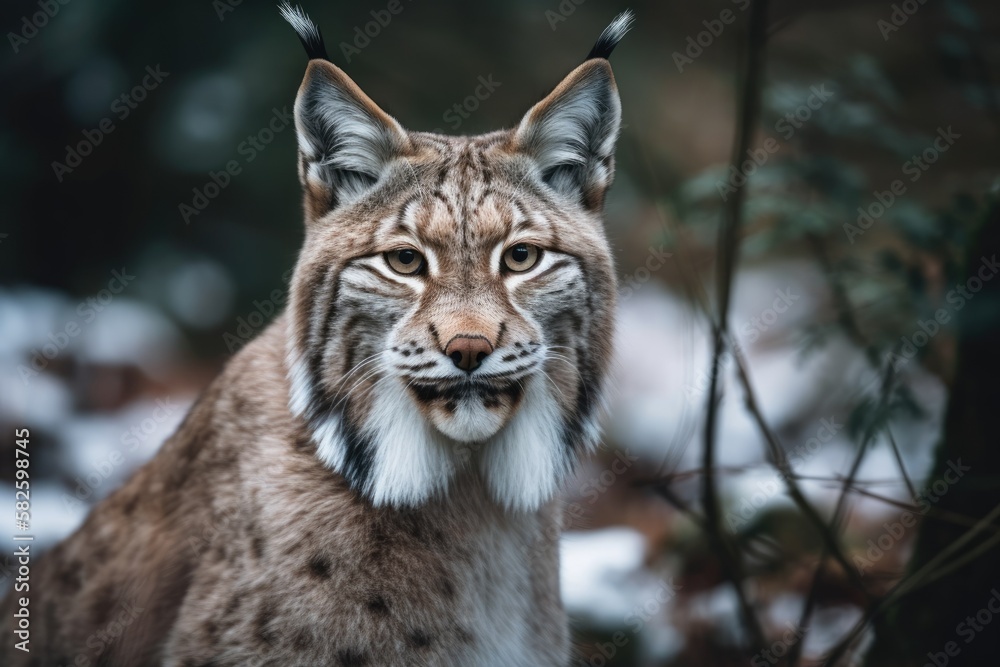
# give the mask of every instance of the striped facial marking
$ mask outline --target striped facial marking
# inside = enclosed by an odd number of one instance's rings
[[[549,498],[581,452],[597,444],[597,422],[611,350],[616,287],[610,251],[603,232],[600,208],[613,171],[612,151],[620,114],[613,78],[605,60],[589,60],[574,71],[514,129],[470,138],[408,132],[371,102],[338,67],[313,59],[296,103],[296,124],[300,140],[300,175],[305,192],[306,238],[293,280],[288,319],[290,406],[309,425],[319,458],[377,504],[414,505],[447,491],[450,479],[464,471],[477,471],[500,504],[513,509],[532,509]]]

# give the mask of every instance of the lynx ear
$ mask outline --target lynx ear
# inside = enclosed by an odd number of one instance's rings
[[[295,104],[295,117],[300,155],[300,177],[309,194],[319,199],[317,214],[322,215],[324,206],[328,209],[349,203],[372,187],[392,160],[411,151],[409,138],[398,122],[378,107],[349,77],[333,64],[319,59],[310,62]]]
[[[621,107],[613,74],[607,58],[628,29],[632,20],[631,12],[625,12],[614,20],[602,34],[584,63],[571,72],[547,97],[533,107],[522,120],[514,134],[515,147],[535,160],[546,182],[555,189],[580,202],[588,209],[599,209],[603,204],[605,194],[613,179],[615,145],[620,127]]]
[[[320,32],[313,22],[298,8],[292,8],[286,4],[281,8],[282,14],[296,31],[311,59],[295,103],[295,119],[300,155],[299,174],[306,191],[306,199],[310,218],[319,217],[332,208],[350,203],[370,189],[394,159],[411,151],[409,137],[399,123],[375,104],[342,70],[328,61]]]

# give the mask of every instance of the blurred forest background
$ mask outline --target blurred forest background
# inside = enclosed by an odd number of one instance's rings
[[[1000,497],[995,431],[985,427],[995,408],[1000,300],[997,197],[1000,124],[1000,5],[990,0],[770,2],[754,40],[750,0],[687,2],[552,0],[479,3],[377,0],[304,5],[323,31],[331,58],[406,128],[466,135],[510,126],[582,59],[610,18],[630,6],[638,21],[612,58],[625,116],[606,219],[621,282],[617,384],[602,452],[568,487],[562,585],[579,647],[575,665],[643,666],[816,664],[832,654],[845,665],[989,664],[995,660],[1000,619],[992,620],[997,502]],[[0,130],[0,433],[31,429],[34,523],[48,546],[79,525],[88,508],[150,457],[226,360],[282,308],[287,278],[302,239],[294,130],[288,118],[307,58],[272,1],[200,0],[153,4],[111,0],[15,1],[0,9],[6,44],[0,68],[3,120]],[[714,359],[718,362],[713,472],[706,487],[704,435]],[[731,277],[727,347],[716,355],[712,325]],[[0,497],[13,497],[13,442],[0,441]],[[738,260],[718,240],[726,220],[738,222]],[[732,161],[742,122],[749,150]],[[905,578],[930,562],[921,580]]]

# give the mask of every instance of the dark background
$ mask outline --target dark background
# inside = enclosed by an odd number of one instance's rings
[[[34,521],[49,544],[77,526],[88,507],[149,457],[225,360],[278,309],[302,238],[294,129],[286,126],[261,150],[245,148],[295,96],[307,58],[272,2],[207,0],[167,3],[53,0],[42,27],[38,2],[8,2],[0,12],[3,123],[0,129],[0,355],[3,366],[0,428],[30,427],[40,485]],[[731,326],[747,358],[764,415],[789,451],[801,450],[830,417],[844,425],[796,470],[810,499],[828,516],[868,425],[878,432],[854,485],[842,531],[846,552],[862,556],[921,488],[930,482],[962,340],[946,296],[980,267],[976,233],[996,192],[1000,121],[1000,5],[986,0],[907,2],[771,2],[752,147],[776,146],[746,185]],[[580,61],[611,17],[630,6],[638,21],[612,57],[625,119],[605,218],[622,282],[618,397],[613,402],[604,451],[569,487],[572,534],[567,538],[564,583],[585,665],[754,664],[738,648],[745,638],[725,572],[697,527],[698,471],[711,339],[703,310],[714,303],[717,228],[725,205],[718,185],[728,177],[746,55],[747,2],[442,2],[399,0],[402,10],[365,43],[354,39],[389,2],[308,3],[303,7],[322,28],[331,59],[408,129],[470,134],[511,126]],[[766,494],[764,504],[727,527],[744,547],[766,633],[778,642],[807,599],[819,600],[803,649],[812,659],[833,646],[867,606],[843,572],[832,572],[810,595],[820,542],[782,493]],[[762,444],[729,365],[720,420],[720,482],[725,510],[738,512],[770,483]],[[878,402],[878,372],[943,307],[953,316],[908,357],[885,405]],[[880,595],[903,574],[918,530],[911,529],[864,576]],[[179,211],[232,159],[242,170],[188,222]],[[904,166],[947,128],[960,137],[912,182]],[[898,178],[906,191],[860,236],[846,230]],[[88,322],[78,309],[122,271],[136,277]],[[996,297],[986,291],[969,301],[975,335],[993,337]],[[101,127],[115,125],[70,172],[58,175],[52,166]],[[473,96],[481,77],[500,83],[455,129],[448,110]],[[170,73],[131,109],[114,101],[142,82],[148,67]],[[79,503],[67,502],[87,473],[111,469]],[[48,360],[43,351],[72,321],[82,329]],[[785,313],[767,313],[782,290],[798,297]],[[781,118],[797,111],[807,118],[790,133]],[[5,453],[0,468],[7,489],[14,476]],[[817,88],[830,94],[816,109],[807,106]],[[914,489],[908,488],[892,448],[898,449]],[[624,451],[629,464],[622,475],[612,462]],[[725,10],[736,18],[730,25],[716,21]],[[124,463],[106,463],[124,446]],[[341,44],[363,47],[346,57]]]

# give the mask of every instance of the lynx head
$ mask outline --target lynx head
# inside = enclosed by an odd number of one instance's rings
[[[632,16],[624,13],[606,30],[588,57],[512,129],[469,138],[406,131],[327,58],[318,29],[301,11],[285,5],[281,11],[296,30],[311,59],[295,103],[300,179],[304,189],[306,236],[293,279],[289,311],[288,358],[292,410],[307,422],[320,459],[376,504],[415,505],[447,491],[450,479],[467,469],[477,472],[497,502],[512,510],[533,510],[550,498],[578,455],[598,442],[597,419],[611,354],[616,288],[612,259],[602,226],[601,209],[613,172],[621,105],[607,57],[628,28]]]

